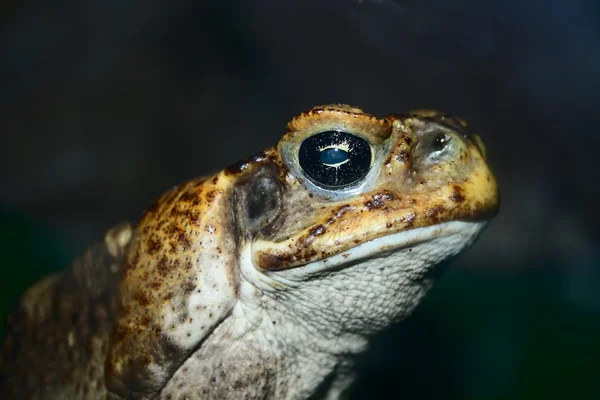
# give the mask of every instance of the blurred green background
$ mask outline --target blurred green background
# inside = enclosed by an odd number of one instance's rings
[[[4,330],[7,315],[15,305],[18,298],[26,288],[46,274],[56,271],[70,264],[74,256],[76,256],[75,249],[70,243],[67,237],[61,237],[56,231],[33,220],[20,213],[12,212],[5,209],[0,209],[0,240],[2,252],[4,256],[2,263],[5,278],[1,280],[1,290],[2,295],[0,305],[1,320],[0,329]]]
[[[600,8],[594,0],[481,2],[476,0],[366,1],[345,0],[265,1],[68,0],[40,2],[34,1],[5,2],[0,8],[0,222],[1,281],[0,309],[2,321],[28,284],[66,265],[89,244],[101,239],[105,230],[123,219],[135,220],[153,198],[180,181],[218,169],[274,143],[282,135],[288,118],[316,104],[344,101],[378,115],[431,106],[465,118],[482,138],[502,189],[502,210],[473,249],[459,258],[410,319],[376,336],[370,351],[358,359],[360,371],[351,399],[384,398],[453,399],[600,399],[600,390],[600,252],[598,164],[600,113]]]

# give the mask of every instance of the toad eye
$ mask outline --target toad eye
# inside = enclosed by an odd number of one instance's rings
[[[311,181],[317,185],[326,188],[342,188],[357,182],[367,174],[372,164],[372,152],[369,143],[360,137],[342,131],[327,131],[311,136],[303,141],[299,150],[298,157],[301,168]]]

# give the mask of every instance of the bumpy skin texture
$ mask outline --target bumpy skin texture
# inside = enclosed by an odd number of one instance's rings
[[[337,399],[353,380],[351,356],[366,349],[368,336],[407,316],[434,282],[446,262],[471,245],[498,208],[498,189],[486,162],[481,141],[468,133],[465,122],[426,109],[379,119],[347,105],[319,106],[294,118],[279,144],[207,178],[189,181],[169,191],[150,206],[135,228],[123,223],[107,233],[104,243],[93,246],[70,269],[41,281],[25,293],[15,313],[9,318],[1,365],[3,398],[72,398],[303,399],[315,394]],[[368,174],[356,184],[340,189],[323,188],[302,172],[297,149],[306,138],[324,131],[344,131],[367,140],[374,154]]]

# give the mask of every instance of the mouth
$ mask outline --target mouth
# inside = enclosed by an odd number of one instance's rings
[[[314,260],[292,268],[268,271],[272,275],[284,277],[291,282],[295,280],[325,271],[331,271],[345,268],[369,259],[386,258],[391,254],[406,253],[406,260],[433,263],[441,262],[459,253],[473,244],[477,238],[487,225],[487,221],[449,221],[437,225],[411,229],[376,238],[350,248],[340,253],[326,258]],[[419,251],[425,244],[429,244],[431,249],[424,253]],[[253,264],[257,267],[255,257]]]

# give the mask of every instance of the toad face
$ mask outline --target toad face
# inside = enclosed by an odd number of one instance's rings
[[[117,243],[107,239],[107,248],[121,267],[118,299],[114,290],[107,298],[118,302],[114,317],[103,323],[108,326],[99,336],[105,380],[99,384],[101,394],[106,387],[113,397],[131,398],[307,398],[329,377],[328,398],[336,398],[351,382],[350,355],[365,349],[367,336],[407,316],[441,272],[440,265],[470,246],[499,207],[496,181],[487,166],[481,140],[469,134],[463,121],[426,110],[378,118],[346,105],[321,106],[294,117],[279,144],[207,178],[190,181],[166,193],[147,211],[136,228],[114,237],[127,238]]]

